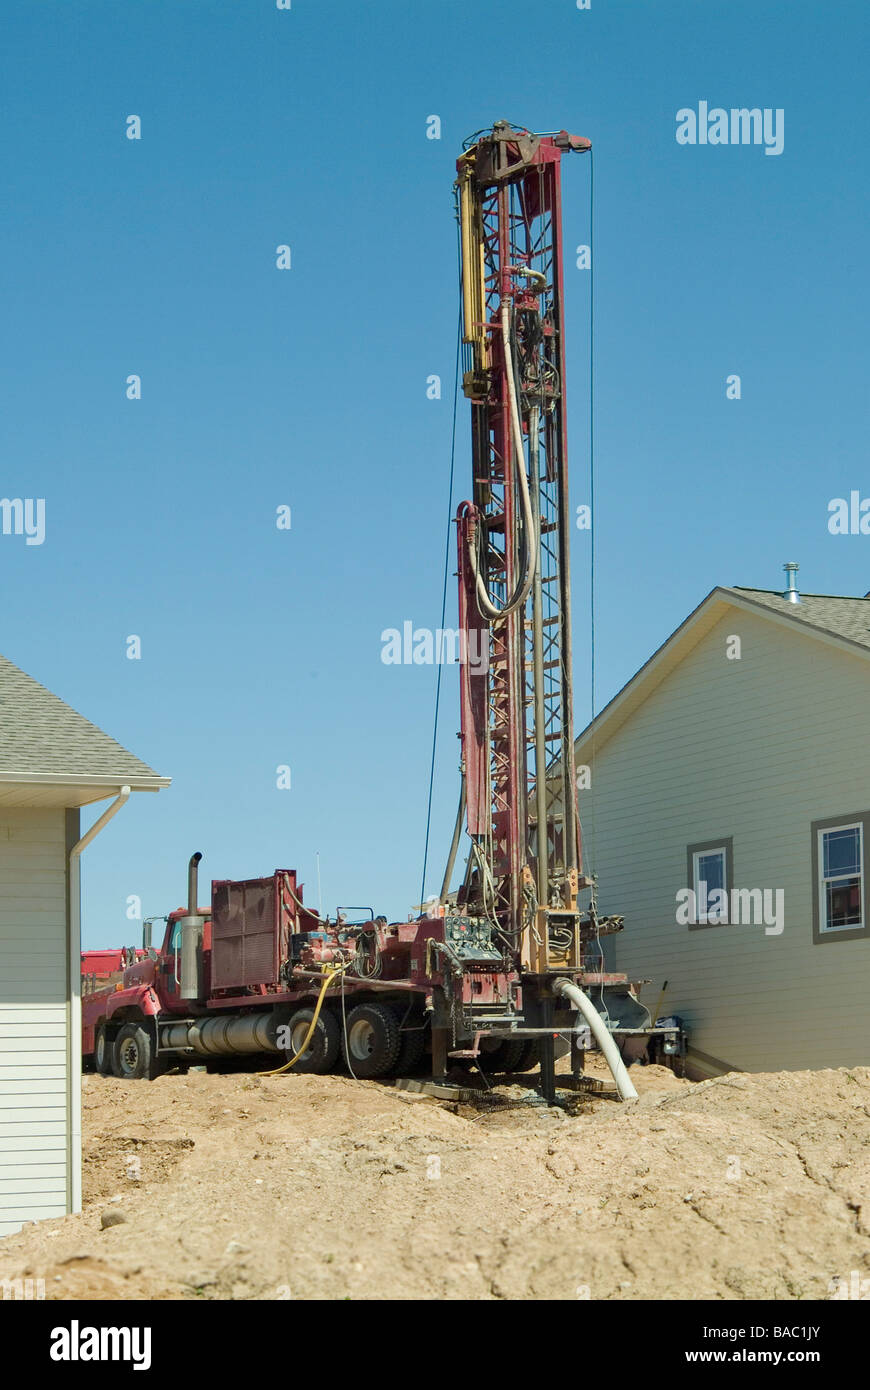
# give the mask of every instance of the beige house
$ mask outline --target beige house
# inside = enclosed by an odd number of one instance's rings
[[[134,791],[157,791],[169,782],[11,663],[0,656],[0,1237],[18,1230],[24,1221],[58,1216],[81,1208],[80,867],[81,854]],[[112,798],[110,804],[83,837],[80,828],[80,808]]]
[[[625,932],[607,940],[611,962],[634,979],[651,977],[641,997],[653,1009],[661,986],[669,981],[662,1012],[681,1014],[690,1031],[689,1074],[870,1065],[870,599],[715,588],[577,740],[580,806],[586,870],[597,875],[600,911],[625,914]]]

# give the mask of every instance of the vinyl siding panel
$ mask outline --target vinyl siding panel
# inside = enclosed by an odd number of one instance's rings
[[[586,865],[598,874],[600,909],[625,914],[625,931],[608,943],[608,957],[632,978],[652,977],[641,998],[652,1006],[664,979],[670,982],[663,1009],[682,1015],[691,1029],[690,1046],[723,1064],[750,1071],[870,1064],[870,939],[813,941],[812,823],[824,817],[870,811],[870,661],[764,619],[735,610],[716,624],[592,758],[588,748],[580,759],[592,765],[592,789],[579,793]],[[686,846],[719,838],[732,837],[734,887],[784,890],[784,930],[778,937],[755,925],[726,925],[693,931],[675,922],[676,892],[686,886]],[[741,637],[741,660],[726,659],[726,638]]]
[[[0,1164],[16,1162],[22,1153],[38,1154],[40,1158],[33,1160],[38,1163],[53,1162],[65,1162],[64,1156],[56,1156],[57,1144],[56,1136],[49,1134],[25,1134],[16,1136],[10,1134],[0,1137]]]
[[[31,1180],[35,1177],[62,1178],[64,1182],[64,1191],[66,1180],[66,1165],[62,1162],[44,1162],[32,1151],[22,1151],[15,1162],[4,1162],[0,1155],[0,1177],[12,1181],[24,1179]]]
[[[18,1230],[22,1222],[65,1214],[69,1199],[69,1077],[68,1052],[66,857],[64,810],[26,810],[0,808],[0,1236]]]

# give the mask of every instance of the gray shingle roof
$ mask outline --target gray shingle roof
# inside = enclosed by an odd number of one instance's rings
[[[870,598],[801,594],[801,604],[793,604],[774,591],[761,591],[740,587],[724,588],[724,590],[773,610],[802,624],[834,634],[870,649]]]
[[[159,779],[158,773],[4,657],[0,655],[0,779],[4,774],[105,776],[112,783]]]

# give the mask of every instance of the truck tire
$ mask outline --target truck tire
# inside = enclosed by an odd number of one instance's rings
[[[488,1053],[482,1053],[480,1059],[482,1070],[500,1073],[511,1073],[515,1071],[516,1065],[521,1059],[525,1049],[525,1039],[509,1039],[501,1042],[495,1050]]]
[[[405,1019],[406,1011],[401,1005],[393,1007],[400,1029],[400,1043],[398,1055],[393,1069],[396,1075],[401,1076],[410,1074],[417,1068],[424,1054],[426,1033],[425,1027],[419,1026],[418,1019],[412,1014],[407,1021],[411,1026],[404,1029],[400,1027]]]
[[[316,1028],[306,1050],[295,1063],[292,1070],[298,1073],[322,1075],[332,1071],[340,1055],[340,1025],[333,1011],[326,1007],[321,1009]],[[285,1052],[288,1061],[297,1055],[296,1050],[304,1041],[314,1015],[314,1008],[298,1009],[292,1016],[289,1023],[291,1045]]]
[[[158,1073],[158,1067],[154,1058],[152,1038],[146,1028],[136,1023],[129,1023],[122,1026],[115,1041],[113,1049],[115,1074],[122,1079],[153,1079]]]
[[[96,1071],[102,1075],[113,1075],[113,1043],[107,1032],[105,1026],[100,1026],[96,1032],[94,1048],[94,1063]]]
[[[539,1066],[540,1062],[540,1051],[538,1039],[533,1038],[524,1040],[523,1051],[518,1061],[514,1063],[513,1071],[520,1073],[529,1071]]]
[[[342,1040],[344,1056],[352,1075],[360,1079],[369,1079],[385,1075],[394,1069],[400,1051],[401,1037],[396,1016],[389,1006],[377,1004],[358,1005],[348,1014],[346,1022],[346,1036]]]

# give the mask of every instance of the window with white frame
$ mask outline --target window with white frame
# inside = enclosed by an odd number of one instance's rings
[[[689,846],[689,886],[693,889],[695,912],[694,921],[696,925],[718,925],[722,919],[722,893],[727,893],[730,886],[730,862],[731,843],[730,839]]]
[[[818,912],[818,924],[820,933],[863,930],[865,925],[865,908],[863,886],[864,859],[863,822],[821,828],[817,832]]]

